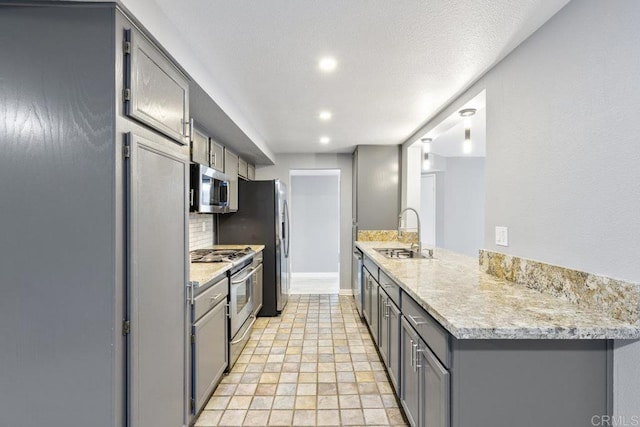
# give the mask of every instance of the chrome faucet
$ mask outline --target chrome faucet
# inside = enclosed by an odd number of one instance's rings
[[[422,254],[421,233],[421,226],[419,214],[414,208],[408,207],[401,211],[398,217],[398,239],[402,238],[402,218],[404,213],[408,211],[412,211],[415,213],[417,221],[417,235],[418,241],[417,246],[418,246],[417,250],[418,254]],[[413,250],[415,243],[411,243],[411,250]]]

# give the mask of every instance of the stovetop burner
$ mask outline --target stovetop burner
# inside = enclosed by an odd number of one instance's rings
[[[190,251],[190,258],[192,263],[202,263],[225,262],[230,262],[234,263],[239,261],[243,258],[254,254],[254,251],[249,247],[242,249],[199,249]]]

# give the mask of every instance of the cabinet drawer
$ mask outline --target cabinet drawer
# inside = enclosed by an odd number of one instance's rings
[[[378,281],[379,277],[378,267],[372,260],[365,256],[363,256],[363,264],[371,274],[376,281]]]
[[[417,332],[440,361],[446,368],[450,368],[450,335],[446,330],[409,296],[403,292],[401,297],[402,303],[402,312],[407,321]]]
[[[380,269],[379,276],[379,282],[380,286],[386,293],[393,302],[398,306],[400,306],[400,289],[398,285],[382,271]]]
[[[195,297],[194,310],[194,319],[197,320],[210,310],[212,308],[221,302],[225,301],[228,294],[228,278],[225,277]]]

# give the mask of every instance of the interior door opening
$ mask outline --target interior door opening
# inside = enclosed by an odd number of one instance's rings
[[[340,262],[340,170],[332,169],[316,169],[312,170],[290,170],[290,191],[291,233],[290,239],[291,281],[290,294],[339,294]]]

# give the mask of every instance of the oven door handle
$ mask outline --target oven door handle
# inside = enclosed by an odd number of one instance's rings
[[[231,279],[231,284],[239,284],[244,282],[249,278],[256,273],[257,269],[255,267],[251,267],[248,274],[245,275],[242,279],[232,280]]]
[[[238,344],[238,343],[242,342],[245,337],[246,337],[247,333],[251,330],[257,319],[257,317],[253,315],[251,315],[250,318],[254,318],[253,319],[251,323],[246,329],[242,336],[236,340],[232,341],[231,342],[232,345]]]

